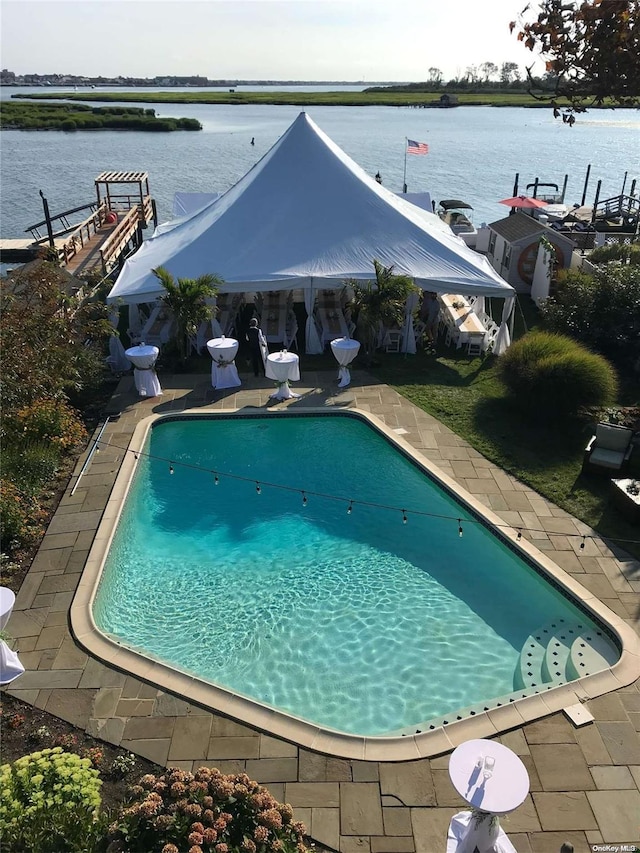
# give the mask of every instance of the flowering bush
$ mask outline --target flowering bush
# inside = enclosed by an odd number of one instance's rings
[[[29,741],[40,744],[46,744],[52,741],[53,736],[51,730],[45,725],[43,725],[32,731],[27,735]]]
[[[62,400],[50,399],[41,399],[23,407],[15,413],[13,427],[20,436],[23,442],[38,441],[46,441],[63,451],[67,451],[73,448],[86,438],[86,430],[76,412]]]
[[[92,747],[90,748],[83,748],[80,752],[81,757],[84,758],[89,759],[93,767],[100,771],[104,766],[104,753],[99,747]]]
[[[122,779],[135,769],[136,765],[136,756],[132,753],[122,755],[118,755],[113,761],[109,770],[109,775],[113,778],[118,779]]]
[[[25,715],[17,713],[12,713],[6,717],[6,725],[11,729],[17,729],[21,727],[25,722]]]
[[[77,737],[72,734],[60,734],[55,737],[54,742],[54,746],[59,747],[65,750],[74,751],[77,745]]]
[[[294,821],[291,805],[278,803],[266,789],[250,779],[246,774],[224,775],[217,770],[201,767],[194,774],[174,768],[162,776],[146,775],[131,789],[132,803],[121,812],[120,819],[109,827],[109,853],[210,853],[306,853],[307,849],[303,841],[305,825]]]
[[[101,801],[99,790],[101,785],[97,771],[90,767],[90,761],[56,747],[32,753],[0,768],[0,835],[4,849],[19,853],[26,850],[30,853],[53,853],[57,851],[86,851]]]

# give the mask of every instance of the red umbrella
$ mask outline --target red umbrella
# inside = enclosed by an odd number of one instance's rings
[[[536,198],[528,197],[523,195],[505,199],[498,202],[501,204],[516,208],[534,209],[546,207],[548,202]]]

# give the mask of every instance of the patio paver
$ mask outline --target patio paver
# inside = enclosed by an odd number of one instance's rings
[[[130,376],[122,379],[107,409],[119,419],[108,424],[103,437],[112,445],[93,460],[73,497],[68,488],[19,593],[7,628],[28,670],[6,690],[26,702],[67,719],[96,736],[158,762],[191,769],[205,762],[227,772],[244,771],[271,789],[275,796],[291,803],[317,840],[346,853],[432,853],[444,850],[448,821],[463,805],[447,777],[450,748],[438,757],[398,763],[339,759],[313,752],[202,708],[96,661],[78,647],[67,629],[68,610],[124,454],[118,448],[126,446],[139,420],[153,412],[269,406],[270,382],[243,377],[243,388],[227,395],[214,392],[206,376],[162,376],[163,398],[139,401]],[[522,807],[502,822],[519,853],[556,853],[564,841],[571,841],[576,853],[586,853],[592,843],[637,843],[640,800],[640,689],[639,682],[584,701],[596,721],[578,729],[560,712],[551,713],[538,696],[543,719],[523,723],[521,714],[513,714],[513,729],[497,737],[521,756],[530,773],[531,792]],[[337,392],[334,372],[305,374],[296,406],[353,406],[373,413],[508,522],[539,530],[524,535],[638,631],[640,563],[617,547],[595,538],[583,551],[571,534],[589,532],[584,525],[492,464],[451,430],[363,372],[354,369],[351,388]]]

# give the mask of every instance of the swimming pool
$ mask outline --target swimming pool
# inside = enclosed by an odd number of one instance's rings
[[[541,685],[527,683],[522,661],[529,643],[546,624],[578,625],[606,640],[607,632],[502,535],[497,536],[483,517],[437,481],[368,420],[353,413],[175,418],[157,420],[146,439],[102,572],[92,611],[98,629],[121,644],[255,704],[309,722],[313,727],[366,737],[407,736],[539,691]]]

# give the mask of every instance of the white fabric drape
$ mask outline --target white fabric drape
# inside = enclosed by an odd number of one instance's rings
[[[518,853],[499,823],[491,824],[489,815],[478,824],[470,811],[462,811],[452,817],[447,834],[446,853],[473,853],[476,849],[482,853]]]
[[[113,372],[125,372],[131,369],[131,365],[125,354],[125,349],[120,338],[119,333],[116,331],[110,336],[109,345],[109,363]],[[116,330],[119,322],[119,309],[116,305],[109,313],[108,318],[111,325]]]
[[[17,653],[9,648],[5,641],[0,640],[0,685],[4,685],[10,683],[19,676],[24,673],[25,669],[18,657]]]
[[[128,313],[128,331],[130,335],[136,336],[140,334],[142,328],[142,324],[138,304],[129,304]]]
[[[418,304],[419,298],[419,293],[413,292],[408,295],[405,307],[405,318],[403,328],[403,338],[401,350],[403,353],[416,354],[416,349],[415,332],[413,318],[413,313]]]
[[[307,317],[305,328],[305,334],[306,344],[305,349],[306,353],[312,355],[323,353],[323,347],[319,337],[313,314],[315,302],[315,291],[312,282],[309,287],[304,289],[304,298]]]
[[[500,327],[496,339],[493,350],[495,355],[500,355],[504,354],[510,345],[511,341],[511,335],[509,329],[509,320],[514,310],[515,302],[515,297],[510,297],[505,300]]]
[[[258,337],[261,354],[264,366],[266,371],[267,360],[269,353],[268,345],[265,337],[261,329],[259,329]]]
[[[217,298],[213,296],[211,303],[214,309],[214,311],[211,320],[211,329],[213,338],[218,338],[222,336],[223,332],[217,316],[218,313],[217,308]]]
[[[478,296],[473,306],[474,312],[479,315],[481,312],[485,312],[485,296]]]

